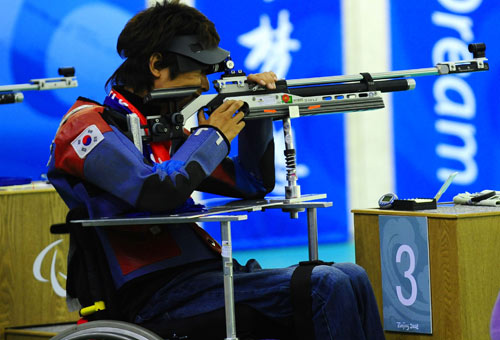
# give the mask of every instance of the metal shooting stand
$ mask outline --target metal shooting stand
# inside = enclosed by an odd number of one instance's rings
[[[212,208],[205,212],[150,217],[128,218],[115,218],[76,220],[70,222],[80,224],[84,227],[101,227],[143,225],[177,224],[203,222],[219,222],[221,229],[221,239],[225,305],[226,325],[226,340],[238,340],[236,333],[234,292],[233,275],[232,241],[231,236],[231,222],[247,220],[247,213],[255,211],[263,211],[267,209],[280,209],[297,212],[307,210],[309,247],[309,261],[318,260],[318,245],[316,209],[332,206],[332,202],[310,202],[310,200],[325,198],[325,194],[321,195],[306,195],[300,198],[277,200],[236,201],[229,204]],[[229,213],[237,213],[233,215],[226,215]]]

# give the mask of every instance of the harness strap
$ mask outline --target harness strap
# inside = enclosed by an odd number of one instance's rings
[[[294,325],[296,333],[297,339],[301,340],[308,339],[312,340],[315,339],[312,304],[311,278],[312,272],[315,266],[320,265],[330,265],[335,262],[325,262],[319,260],[315,261],[301,261],[292,274],[290,286],[291,286],[291,297],[293,312]]]

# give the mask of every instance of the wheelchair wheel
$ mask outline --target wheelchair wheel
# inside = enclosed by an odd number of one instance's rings
[[[51,340],[86,340],[90,339],[123,340],[165,340],[152,332],[144,328],[134,324],[120,321],[102,320],[104,321],[94,321],[74,326],[69,328],[53,337]]]

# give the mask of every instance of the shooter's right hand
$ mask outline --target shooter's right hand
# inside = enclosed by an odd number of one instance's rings
[[[227,100],[221,105],[206,119],[204,112],[201,109],[198,113],[198,125],[210,125],[215,127],[221,131],[230,142],[238,135],[245,126],[245,122],[243,121],[244,113],[238,110],[244,103],[243,101],[231,100]]]

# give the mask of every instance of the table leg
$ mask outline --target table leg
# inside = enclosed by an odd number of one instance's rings
[[[227,336],[225,340],[239,340],[236,336],[235,309],[234,294],[233,271],[232,246],[231,241],[231,236],[230,221],[221,221],[222,256],[223,260],[224,289],[225,305],[226,327],[226,332]]]
[[[309,261],[316,261],[319,259],[318,250],[318,241],[317,218],[317,208],[307,208],[308,230],[308,235]]]

